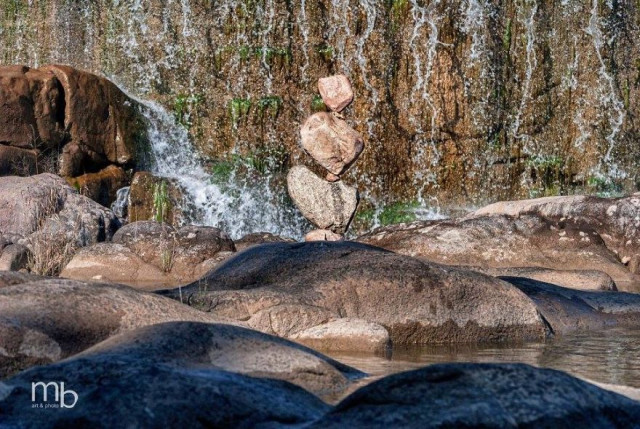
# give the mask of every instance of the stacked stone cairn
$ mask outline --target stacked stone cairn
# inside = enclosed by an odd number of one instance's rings
[[[358,158],[364,147],[363,137],[348,125],[340,113],[353,101],[353,90],[347,77],[343,75],[335,75],[319,79],[318,88],[324,103],[332,112],[318,112],[306,119],[301,128],[301,143],[303,148],[314,160],[328,171],[325,179],[319,177],[305,166],[296,166],[291,169],[287,177],[288,191],[294,203],[306,218],[318,228],[305,235],[305,241],[333,241],[342,240],[356,211],[359,199],[358,190],[341,182],[341,177]]]

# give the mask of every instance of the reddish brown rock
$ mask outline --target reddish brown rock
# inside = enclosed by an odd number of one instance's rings
[[[18,173],[24,175],[41,172],[55,172],[66,177],[73,177],[101,170],[109,165],[135,166],[142,145],[146,144],[146,126],[136,104],[114,84],[102,77],[66,66],[52,65],[36,69],[20,66],[0,67],[0,145],[35,151],[31,154],[3,151],[0,155],[0,175],[7,169],[6,163],[14,164],[17,156],[27,156],[27,164]]]
[[[0,143],[12,146],[28,149],[51,149],[63,143],[66,137],[64,118],[65,101],[63,86],[55,74],[47,70],[37,70],[22,66],[0,67]]]
[[[301,132],[302,146],[306,152],[331,173],[337,175],[343,174],[358,157],[364,148],[364,142],[360,134],[351,128],[345,121],[325,112],[318,112],[309,117],[302,125]]]
[[[354,96],[352,87],[348,78],[344,75],[336,75],[318,79],[318,88],[321,96],[326,106],[328,106],[332,111],[339,112],[341,111],[352,102]]]
[[[67,182],[81,194],[88,197],[104,206],[109,207],[112,202],[116,200],[116,194],[118,190],[126,185],[128,181],[127,175],[123,169],[115,165],[111,165],[96,173],[89,173],[73,178],[67,178]]]
[[[65,100],[64,123],[70,135],[69,149],[63,152],[60,164],[60,174],[64,176],[76,176],[86,172],[88,162],[93,168],[106,166],[110,163],[124,165],[135,163],[139,141],[145,135],[145,127],[137,111],[137,105],[114,84],[101,77],[66,66],[54,65],[41,68],[41,70],[53,73],[61,83],[64,89]]]

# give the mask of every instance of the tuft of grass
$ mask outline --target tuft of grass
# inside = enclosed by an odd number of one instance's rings
[[[275,95],[271,95],[260,98],[257,104],[260,117],[264,117],[265,114],[268,114],[271,118],[275,119],[279,115],[283,102],[282,97]]]
[[[322,98],[319,94],[315,94],[311,102],[311,110],[314,112],[323,112],[327,111],[327,108]]]
[[[229,104],[229,110],[232,122],[235,126],[241,118],[246,116],[249,114],[252,104],[251,99],[241,98],[233,98]]]
[[[503,36],[502,41],[503,39],[503,50],[508,53],[510,51],[512,36],[512,23],[511,19],[508,19],[507,22]]]
[[[173,109],[175,120],[189,130],[193,124],[193,110],[204,101],[204,96],[197,94],[186,95],[182,93],[175,98],[173,105]]]
[[[56,190],[51,190],[47,198],[37,209],[34,228],[35,232],[30,236],[28,246],[30,251],[27,262],[27,269],[31,272],[39,275],[50,276],[57,276],[69,262],[80,247],[75,238],[64,234],[43,230],[43,225],[47,220],[58,216],[58,213],[61,208],[61,197]],[[62,223],[61,219],[56,220]]]
[[[387,205],[381,211],[378,217],[379,223],[383,226],[394,224],[411,222],[416,220],[417,218],[415,211],[421,205],[416,201],[412,201],[408,202],[398,202]]]
[[[162,180],[161,182],[154,184],[153,196],[153,200],[154,220],[161,223],[165,222],[169,208],[170,204],[168,194],[166,181]]]
[[[315,50],[325,62],[329,62],[333,60],[334,51],[333,47],[327,44],[323,43],[315,47]]]

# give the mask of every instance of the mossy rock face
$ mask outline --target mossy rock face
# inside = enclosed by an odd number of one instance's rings
[[[164,105],[187,130],[204,159],[220,159],[261,149],[284,148],[291,158],[287,168],[302,163],[311,166],[312,162],[302,151],[296,127],[312,113],[324,109],[316,95],[318,78],[345,72],[352,82],[355,97],[344,113],[348,121],[365,138],[366,150],[344,179],[351,185],[357,182],[377,203],[436,199],[443,209],[539,195],[629,191],[637,190],[640,153],[636,118],[640,117],[640,45],[633,41],[640,39],[640,9],[634,1],[621,14],[617,3],[564,2],[559,5],[542,2],[465,2],[458,0],[428,4],[403,0],[341,4],[327,0],[312,2],[191,2],[188,12],[180,2],[147,1],[144,8],[129,8],[127,2],[87,1],[79,9],[71,2],[34,1],[29,3],[8,1],[0,12],[0,58],[6,64],[51,62],[60,57],[76,67],[115,78],[123,88]]]
[[[152,220],[167,223],[173,226],[179,226],[185,219],[183,212],[183,193],[179,185],[172,179],[157,177],[148,172],[139,172],[134,175],[130,189],[128,213],[130,222],[146,220]]]

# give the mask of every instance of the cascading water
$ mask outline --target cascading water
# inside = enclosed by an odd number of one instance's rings
[[[184,194],[183,210],[186,216],[186,223],[220,227],[234,239],[253,232],[269,232],[287,237],[300,238],[308,227],[308,223],[290,203],[285,188],[272,186],[270,176],[264,176],[253,179],[239,176],[236,168],[230,172],[222,180],[206,170],[201,160],[191,144],[186,130],[161,106],[153,102],[139,100],[142,112],[149,124],[148,131],[153,160],[151,171],[158,176],[173,179],[178,183]]]
[[[624,174],[612,159],[612,153],[617,142],[617,137],[621,130],[626,115],[623,102],[619,98],[617,92],[616,83],[605,62],[602,52],[609,43],[605,38],[602,28],[602,19],[598,12],[600,4],[597,0],[593,0],[590,13],[589,24],[585,31],[588,34],[592,37],[594,49],[599,63],[600,85],[599,91],[600,95],[600,101],[603,108],[602,115],[609,123],[610,131],[606,136],[607,148],[603,158],[596,168],[599,174],[603,174],[604,167],[606,164],[607,172],[611,177],[624,177]]]
[[[0,57],[4,63],[34,66],[62,63],[115,78],[138,97],[155,100],[185,127],[195,151],[207,160],[253,157],[256,152],[274,150],[289,154],[286,165],[311,162],[299,148],[299,136],[292,131],[318,107],[317,78],[338,72],[350,75],[357,95],[348,113],[358,131],[367,138],[367,149],[345,180],[360,187],[364,210],[383,211],[386,204],[421,202],[424,206],[463,207],[503,199],[576,192],[600,192],[609,188],[633,191],[639,187],[637,133],[632,119],[640,116],[640,46],[633,42],[639,38],[640,8],[633,2],[562,2],[468,0],[442,1],[396,0],[382,1],[326,0],[294,2],[259,0],[250,2],[174,0],[152,0],[73,2],[57,0],[31,0],[27,2],[5,2],[0,18]],[[233,176],[245,186],[241,174]]]

